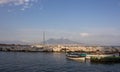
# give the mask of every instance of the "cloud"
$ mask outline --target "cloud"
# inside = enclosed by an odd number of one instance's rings
[[[22,6],[21,10],[25,10],[26,8],[30,8],[33,4],[34,3],[39,1],[37,0],[0,0],[0,5],[4,5],[17,6]]]
[[[81,38],[82,37],[86,37],[90,35],[89,33],[80,33]]]
[[[11,2],[11,0],[0,0],[0,4],[5,4]]]
[[[27,3],[31,1],[32,0],[0,0],[0,4],[4,4],[13,3],[16,5],[19,5]]]

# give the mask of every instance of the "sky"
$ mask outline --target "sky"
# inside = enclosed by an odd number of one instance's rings
[[[14,40],[29,42],[38,42],[42,41],[42,35],[44,31],[46,34],[46,39],[55,38],[66,38],[75,41],[88,44],[92,44],[111,45],[120,45],[120,0],[0,0],[0,41],[16,41]]]

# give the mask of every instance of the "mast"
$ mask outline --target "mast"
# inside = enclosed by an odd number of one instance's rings
[[[43,48],[45,45],[45,32],[43,32]]]

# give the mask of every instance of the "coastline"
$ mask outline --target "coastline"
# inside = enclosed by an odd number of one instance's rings
[[[119,53],[120,51],[120,46],[88,46],[74,45],[49,45],[45,46],[39,45],[21,45],[17,44],[19,45],[11,44],[0,44],[0,51],[11,52],[84,52],[94,54],[100,54],[109,53],[107,54],[115,53]]]

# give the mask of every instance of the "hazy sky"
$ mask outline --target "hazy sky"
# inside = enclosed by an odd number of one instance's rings
[[[52,38],[67,38],[72,40],[77,41],[84,43],[101,44],[108,44],[119,45],[120,43],[120,0],[0,0],[0,41],[9,40],[31,41],[41,41],[42,39],[42,32],[45,31],[46,33],[46,37],[47,39]]]

